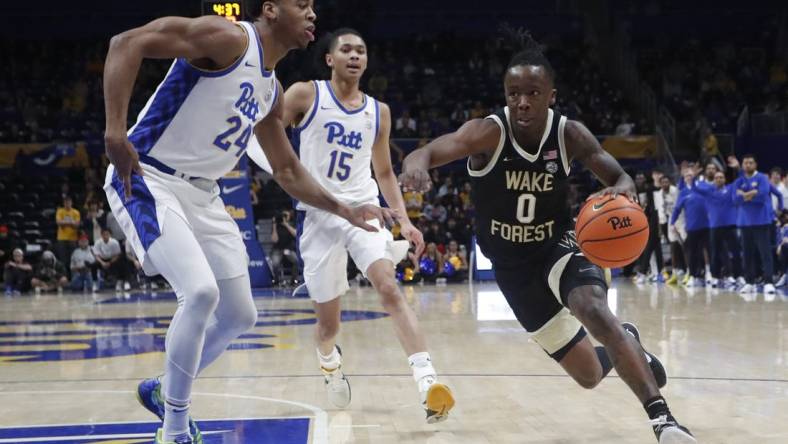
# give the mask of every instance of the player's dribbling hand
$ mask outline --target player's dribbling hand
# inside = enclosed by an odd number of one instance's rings
[[[132,171],[143,176],[143,172],[139,162],[139,156],[134,147],[125,134],[118,136],[112,136],[105,133],[105,141],[106,153],[109,160],[115,168],[118,176],[123,183],[124,191],[124,200],[129,200],[132,196],[132,192],[131,179]]]
[[[426,192],[430,190],[432,183],[429,173],[425,170],[419,169],[401,173],[398,179],[400,185],[405,192],[413,191],[420,192]]]
[[[415,256],[420,257],[423,252],[425,248],[425,243],[423,238],[423,234],[409,221],[401,224],[401,234],[405,239],[409,241],[414,245],[415,249]]]
[[[353,225],[370,232],[376,232],[380,230],[374,226],[367,223],[367,221],[377,219],[382,227],[393,225],[394,220],[398,218],[398,211],[388,208],[383,208],[374,205],[367,204],[351,208],[346,218]]]
[[[632,189],[628,187],[612,186],[614,187],[608,187],[600,191],[589,196],[586,200],[590,200],[594,198],[610,195],[615,199],[618,195],[622,195],[634,203],[639,203],[636,195]]]

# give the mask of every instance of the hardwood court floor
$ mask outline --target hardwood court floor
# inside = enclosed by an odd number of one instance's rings
[[[284,297],[256,297],[260,317],[258,326],[202,374],[195,387],[192,412],[206,433],[206,443],[490,443],[655,443],[642,408],[620,379],[612,375],[593,391],[582,390],[533,343],[514,320],[495,284],[406,287],[407,299],[419,314],[437,370],[456,395],[457,405],[448,421],[437,425],[426,425],[405,357],[374,294],[368,288],[352,289],[343,299],[346,320],[341,335],[345,369],[352,386],[353,402],[344,412],[329,406],[316,362],[312,336],[314,320],[309,300]],[[160,373],[163,363],[163,337],[175,303],[171,297],[135,295],[117,301],[113,295],[79,295],[0,298],[0,443],[150,443],[154,418],[136,404],[133,393],[139,379]],[[676,416],[695,433],[700,443],[788,443],[788,297],[780,295],[766,300],[762,294],[746,300],[735,292],[675,289],[664,286],[636,287],[628,281],[618,280],[610,292],[610,304],[621,319],[638,323],[645,346],[663,360],[671,378],[664,392]]]

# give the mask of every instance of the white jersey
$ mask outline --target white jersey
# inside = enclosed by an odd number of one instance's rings
[[[352,204],[376,202],[379,194],[378,186],[372,175],[371,164],[372,148],[377,138],[380,124],[379,103],[373,98],[364,94],[364,105],[356,110],[348,111],[336,97],[328,81],[313,81],[316,93],[312,107],[292,133],[293,145],[298,152],[301,162],[314,178],[328,191],[343,203]],[[312,209],[307,205],[299,202],[297,206],[299,210]]]
[[[174,61],[165,77],[140,113],[136,123],[128,132],[129,139],[139,153],[141,161],[169,174],[210,179],[218,179],[232,170],[254,136],[253,127],[267,115],[276,102],[278,90],[275,74],[264,69],[262,45],[256,28],[248,22],[238,23],[246,33],[248,42],[245,52],[230,66],[220,71],[207,71],[192,66],[186,59],[180,58]]]

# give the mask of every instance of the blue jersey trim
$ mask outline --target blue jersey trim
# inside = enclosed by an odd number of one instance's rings
[[[272,71],[267,71],[265,68],[264,54],[262,44],[262,40],[256,28],[252,22],[246,22],[250,24],[255,34],[256,39],[256,44],[258,48],[259,55],[261,67],[261,72],[264,77],[269,77],[272,75]]]
[[[377,141],[379,133],[380,123],[380,115],[379,102],[373,98],[375,109],[376,118],[375,129],[375,139],[373,140]]]
[[[185,59],[177,59],[173,67],[155,93],[151,103],[141,120],[135,126],[128,138],[137,151],[144,154],[150,151],[167,128],[203,74],[195,68],[188,64]]]
[[[304,227],[304,223],[306,215],[306,211],[300,210],[296,210],[296,251],[299,269],[302,270],[304,269],[304,263],[301,254],[301,245],[300,245]]]
[[[340,109],[344,112],[349,115],[356,114],[362,111],[366,108],[367,102],[367,96],[363,94],[364,102],[362,106],[352,111],[345,108],[341,102],[337,98],[329,81],[325,81],[328,91],[334,101]]]
[[[124,201],[124,206],[130,217],[133,222],[136,231],[145,251],[147,251],[154,241],[161,236],[161,231],[157,217],[155,199],[145,183],[143,177],[133,172],[131,176],[132,192],[132,198]],[[124,190],[123,183],[117,174],[114,170],[111,182],[112,186],[120,198],[124,200]]]
[[[301,126],[296,126],[294,130],[301,131],[307,128],[313,120],[316,114],[318,107],[319,103],[320,91],[317,82],[313,80],[312,82],[315,89],[315,97],[312,108],[306,122]]]

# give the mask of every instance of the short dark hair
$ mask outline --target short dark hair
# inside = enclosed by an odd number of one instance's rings
[[[338,42],[339,37],[346,35],[354,35],[364,40],[364,38],[360,32],[352,28],[344,27],[336,30],[321,37],[315,48],[314,58],[315,67],[319,77],[324,78],[330,77],[330,69],[326,66],[325,55],[334,50]]]
[[[547,73],[551,81],[555,82],[555,71],[551,64],[545,55],[543,46],[534,39],[529,31],[522,28],[514,28],[505,25],[502,29],[507,38],[520,50],[512,56],[507,67],[507,71],[512,68],[518,66],[542,66]]]
[[[346,35],[354,35],[364,40],[364,38],[360,32],[352,28],[345,27],[336,30],[327,36],[328,42],[325,53],[331,52],[337,47],[339,37]]]
[[[278,0],[246,0],[246,13],[248,17],[254,20],[258,18],[262,15],[263,8],[263,4],[267,1],[271,1],[278,4]]]
[[[751,153],[750,153],[743,155],[742,160],[744,160],[749,158],[751,159],[757,163],[757,159],[755,155]]]
[[[781,177],[784,176],[784,171],[781,167],[777,166],[774,167],[770,169],[770,175],[776,173],[778,173]]]

